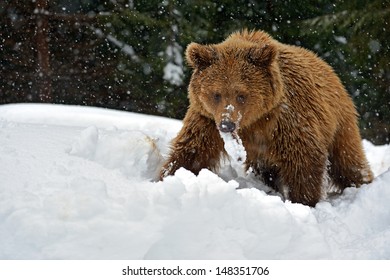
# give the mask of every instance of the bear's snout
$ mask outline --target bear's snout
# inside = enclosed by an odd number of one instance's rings
[[[227,120],[222,120],[219,126],[219,130],[222,132],[229,133],[233,132],[236,128],[236,124],[234,122]]]

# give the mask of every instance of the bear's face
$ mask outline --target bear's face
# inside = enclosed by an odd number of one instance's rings
[[[201,108],[201,113],[213,119],[221,132],[233,132],[250,125],[262,117],[279,104],[282,94],[279,69],[274,61],[276,53],[272,47],[266,46],[262,47],[254,46],[243,48],[220,46],[204,46],[192,42],[187,49],[187,61],[194,69],[189,89],[191,103],[197,103],[196,107]]]

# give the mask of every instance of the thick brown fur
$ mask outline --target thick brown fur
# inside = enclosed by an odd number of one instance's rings
[[[183,122],[183,128],[173,141],[171,153],[160,173],[160,178],[174,174],[178,168],[183,167],[197,174],[204,167],[216,172],[222,157],[226,155],[223,141],[218,130],[223,120],[236,124],[234,132],[240,136],[247,153],[246,168],[250,167],[268,183],[280,191],[287,189],[285,196],[293,202],[314,206],[322,198],[324,178],[328,175],[341,190],[350,186],[358,186],[373,181],[373,176],[364,154],[357,124],[357,112],[350,97],[331,67],[313,53],[303,48],[283,44],[273,39],[264,31],[245,31],[233,33],[221,44],[205,45],[191,43],[186,49],[186,58],[193,71],[189,87],[190,106]]]

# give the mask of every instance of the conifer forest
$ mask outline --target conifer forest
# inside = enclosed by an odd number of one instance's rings
[[[102,107],[182,119],[187,109],[187,87],[192,70],[185,64],[184,53],[189,42],[208,43],[218,43],[231,33],[245,28],[264,30],[281,42],[305,47],[316,53],[333,67],[353,99],[358,110],[362,137],[376,144],[390,143],[390,0],[342,0],[338,1],[286,0],[227,0],[221,1],[199,0],[2,0],[0,4],[0,104],[33,102],[40,103],[73,104]]]

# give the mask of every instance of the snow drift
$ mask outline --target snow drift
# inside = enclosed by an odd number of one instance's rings
[[[21,104],[0,106],[0,259],[390,259],[390,209],[387,204],[390,199],[390,145],[376,146],[364,140],[366,153],[376,177],[374,182],[358,189],[348,188],[344,193],[321,202],[314,208],[282,201],[280,197],[248,177],[239,177],[227,163],[220,175],[202,169],[198,177],[183,168],[163,182],[155,182],[156,172],[168,150],[169,143],[181,127],[181,122],[164,118],[102,109],[73,106]]]

